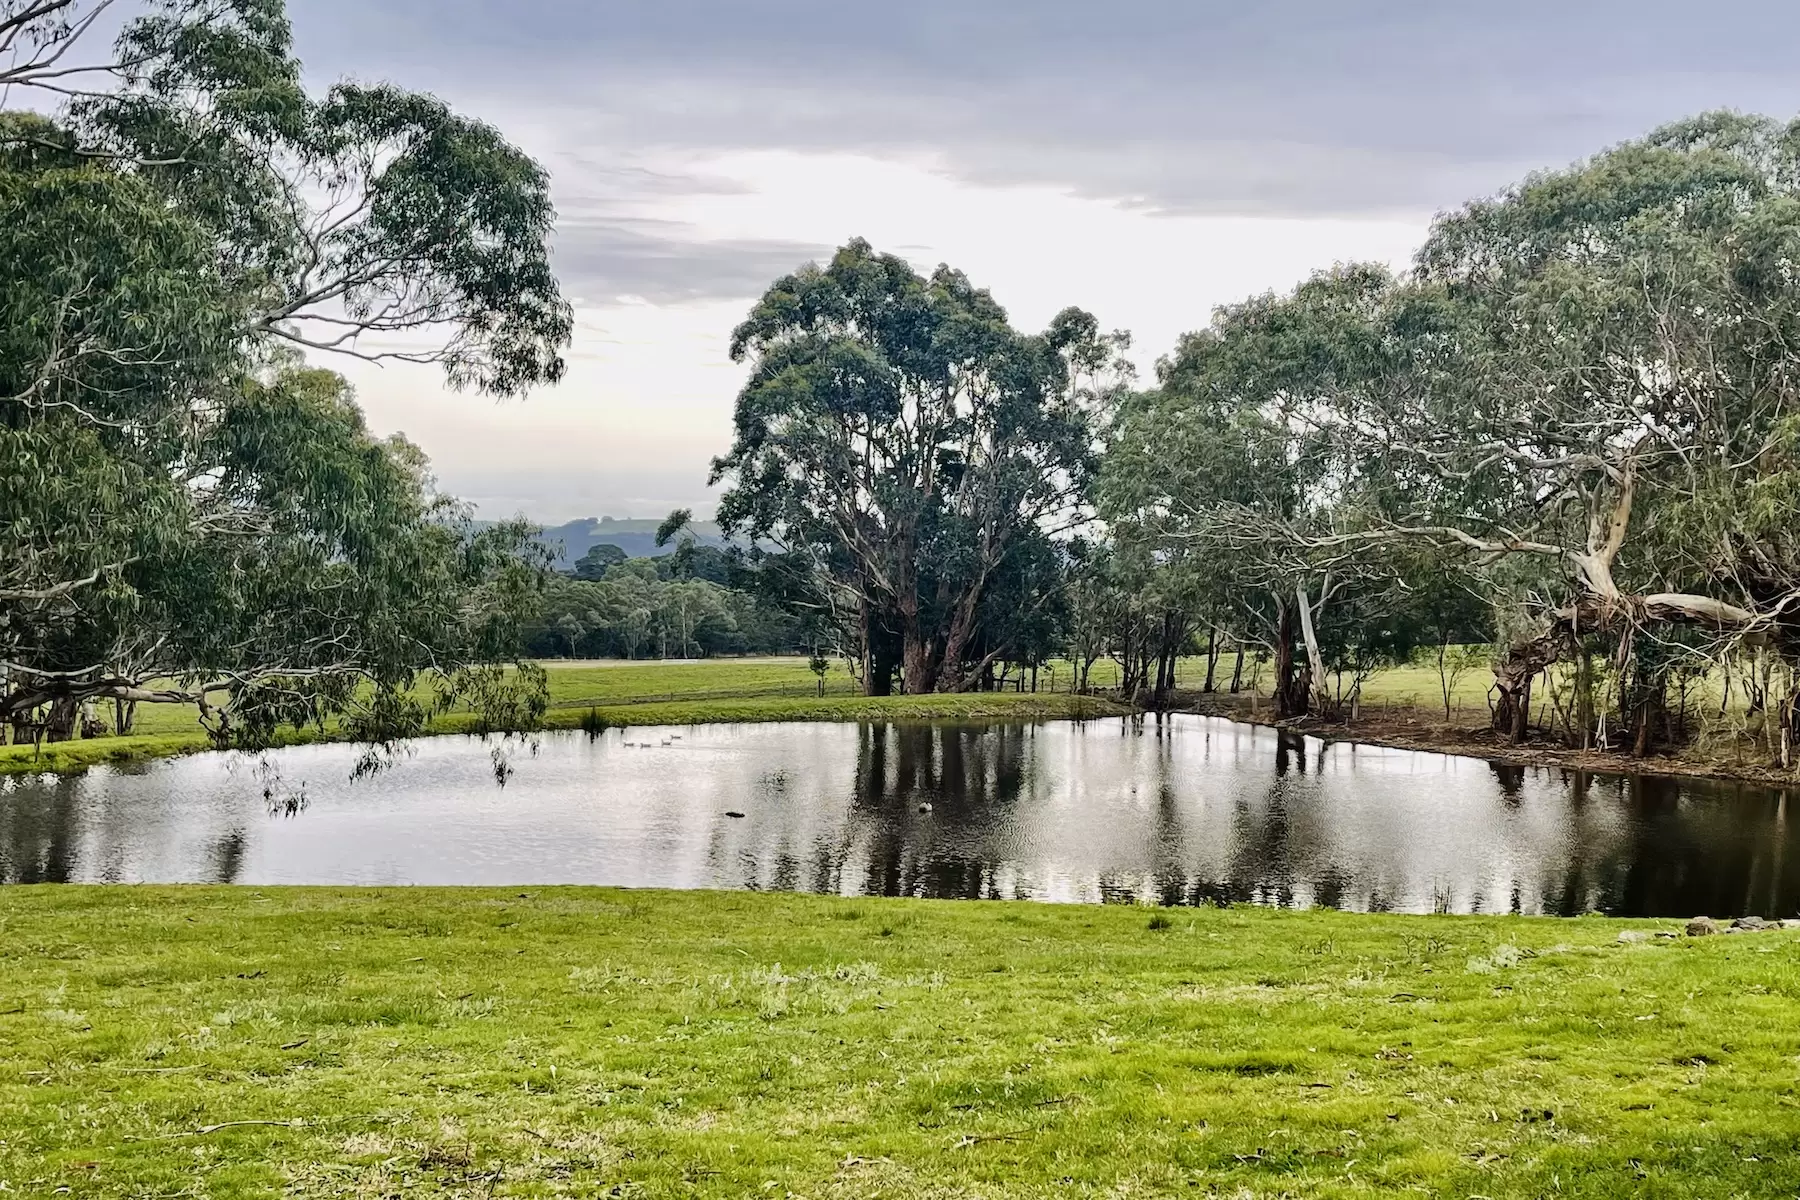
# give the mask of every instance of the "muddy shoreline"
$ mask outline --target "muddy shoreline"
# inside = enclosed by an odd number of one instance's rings
[[[1441,712],[1413,707],[1365,711],[1355,720],[1325,720],[1313,717],[1277,721],[1266,698],[1254,700],[1248,694],[1184,694],[1175,709],[1312,736],[1328,742],[1352,742],[1399,749],[1473,757],[1509,766],[1533,766],[1618,775],[1645,775],[1705,778],[1780,786],[1800,786],[1800,772],[1752,762],[1655,754],[1638,759],[1620,751],[1576,750],[1542,741],[1529,741],[1516,745],[1503,741],[1485,724],[1444,722]]]

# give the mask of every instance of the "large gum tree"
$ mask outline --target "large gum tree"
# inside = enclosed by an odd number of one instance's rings
[[[732,355],[752,372],[736,403],[734,446],[714,463],[713,482],[725,482],[719,522],[781,552],[783,570],[807,579],[806,590],[846,628],[869,692],[887,691],[897,664],[908,692],[967,690],[998,659],[1021,650],[1012,634],[1028,625],[983,610],[1007,572],[1053,561],[1043,542],[1087,518],[1086,488],[1095,464],[1095,409],[1110,398],[1119,338],[1102,334],[1091,315],[1066,309],[1039,335],[1017,332],[990,294],[947,266],[924,277],[903,260],[858,240],[844,246],[826,266],[809,266],[774,283],[732,336]],[[1057,591],[1014,581],[1005,590],[1042,599]],[[898,643],[898,665],[881,647]]]

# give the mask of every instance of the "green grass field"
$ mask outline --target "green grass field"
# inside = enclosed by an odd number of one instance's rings
[[[1800,933],[1619,943],[1619,932],[1657,924],[1585,919],[1420,917],[590,890],[319,890],[50,886],[0,889],[0,1194],[91,1197],[884,1196],[1792,1196],[1800,1186],[1800,1097],[1794,1029],[1800,1017]]]
[[[843,663],[831,663],[821,691],[804,658],[782,657],[691,662],[547,662],[551,709],[546,722],[550,728],[577,728],[591,711],[610,725],[688,724],[724,721],[991,718],[1051,719],[1117,711],[1105,701],[1068,696],[1075,672],[1066,661],[1039,672],[1037,694],[1008,691],[971,695],[863,698]],[[191,708],[167,705],[140,705],[132,735],[31,746],[0,746],[0,772],[79,769],[95,763],[185,752],[207,745]],[[1424,662],[1380,671],[1364,685],[1363,708],[1418,706],[1427,716],[1442,712],[1440,681],[1434,665]],[[1453,717],[1480,725],[1486,722],[1491,673],[1479,666],[1466,671],[1453,685]],[[1205,658],[1193,657],[1179,662],[1176,681],[1181,689],[1198,692],[1205,679]],[[1118,669],[1111,659],[1094,663],[1089,685],[1102,689],[1117,687]],[[1244,689],[1267,693],[1268,671],[1245,668]],[[1222,692],[1231,678],[1232,657],[1221,656],[1214,681]],[[452,713],[436,726],[442,732],[457,732],[467,724]]]
[[[576,728],[595,717],[611,726],[795,720],[1051,719],[1105,715],[1122,711],[1105,700],[1057,692],[861,697],[841,663],[827,673],[823,695],[804,658],[715,660],[696,663],[629,662],[609,663],[547,663],[551,706],[545,724],[552,729]],[[132,734],[33,746],[0,746],[0,772],[76,770],[99,763],[183,753],[208,746],[192,709],[166,705],[140,705]],[[434,723],[437,731],[451,733],[464,730],[468,721],[452,712]]]

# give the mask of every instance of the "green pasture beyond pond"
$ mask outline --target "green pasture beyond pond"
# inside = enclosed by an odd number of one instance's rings
[[[590,712],[612,726],[705,723],[724,721],[900,719],[1042,719],[1104,714],[1119,711],[1105,701],[1067,695],[1074,674],[1067,662],[1039,672],[1037,694],[1008,692],[946,696],[860,697],[844,664],[831,663],[822,688],[803,657],[695,661],[691,662],[547,662],[551,707],[547,723],[553,728],[578,728]],[[32,746],[0,746],[0,771],[77,769],[97,762],[183,752],[206,746],[193,709],[168,705],[139,705],[132,735]],[[1407,666],[1380,673],[1364,689],[1368,704],[1441,704],[1437,671],[1427,666]],[[1458,681],[1456,699],[1473,721],[1486,711],[1487,672],[1470,671]],[[1179,663],[1178,684],[1184,688],[1199,690],[1206,674],[1204,658],[1189,658]],[[1117,664],[1104,659],[1094,665],[1089,682],[1098,689],[1117,685]],[[1230,681],[1231,658],[1221,658],[1216,682],[1222,690]],[[453,713],[438,723],[443,732],[458,732],[463,725]]]
[[[1381,1196],[1792,1196],[1800,1186],[1800,934],[1787,931],[1621,944],[1621,931],[1669,929],[1674,923],[1123,908],[578,889],[322,890],[49,886],[0,889],[0,1187],[6,1195],[159,1196]]]

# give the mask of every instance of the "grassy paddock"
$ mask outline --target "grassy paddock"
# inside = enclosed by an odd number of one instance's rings
[[[1619,932],[1656,923],[1086,907],[595,890],[315,890],[47,887],[0,890],[0,1179],[10,1194],[93,1196],[963,1196],[1792,1195],[1800,1185],[1800,1102],[1793,1032],[1800,1014],[1800,935],[1788,932],[1620,944]]]
[[[551,707],[544,722],[550,729],[572,729],[596,718],[610,727],[789,720],[1064,719],[1117,714],[1125,710],[1102,699],[1047,692],[864,697],[855,693],[848,675],[839,664],[827,676],[823,695],[804,659],[756,659],[685,663],[547,664]],[[131,735],[22,746],[0,746],[0,773],[78,770],[101,763],[188,753],[209,746],[190,708],[143,705]],[[453,712],[433,721],[433,732],[454,733],[468,729],[469,717]],[[305,733],[291,733],[287,741],[318,740]]]

